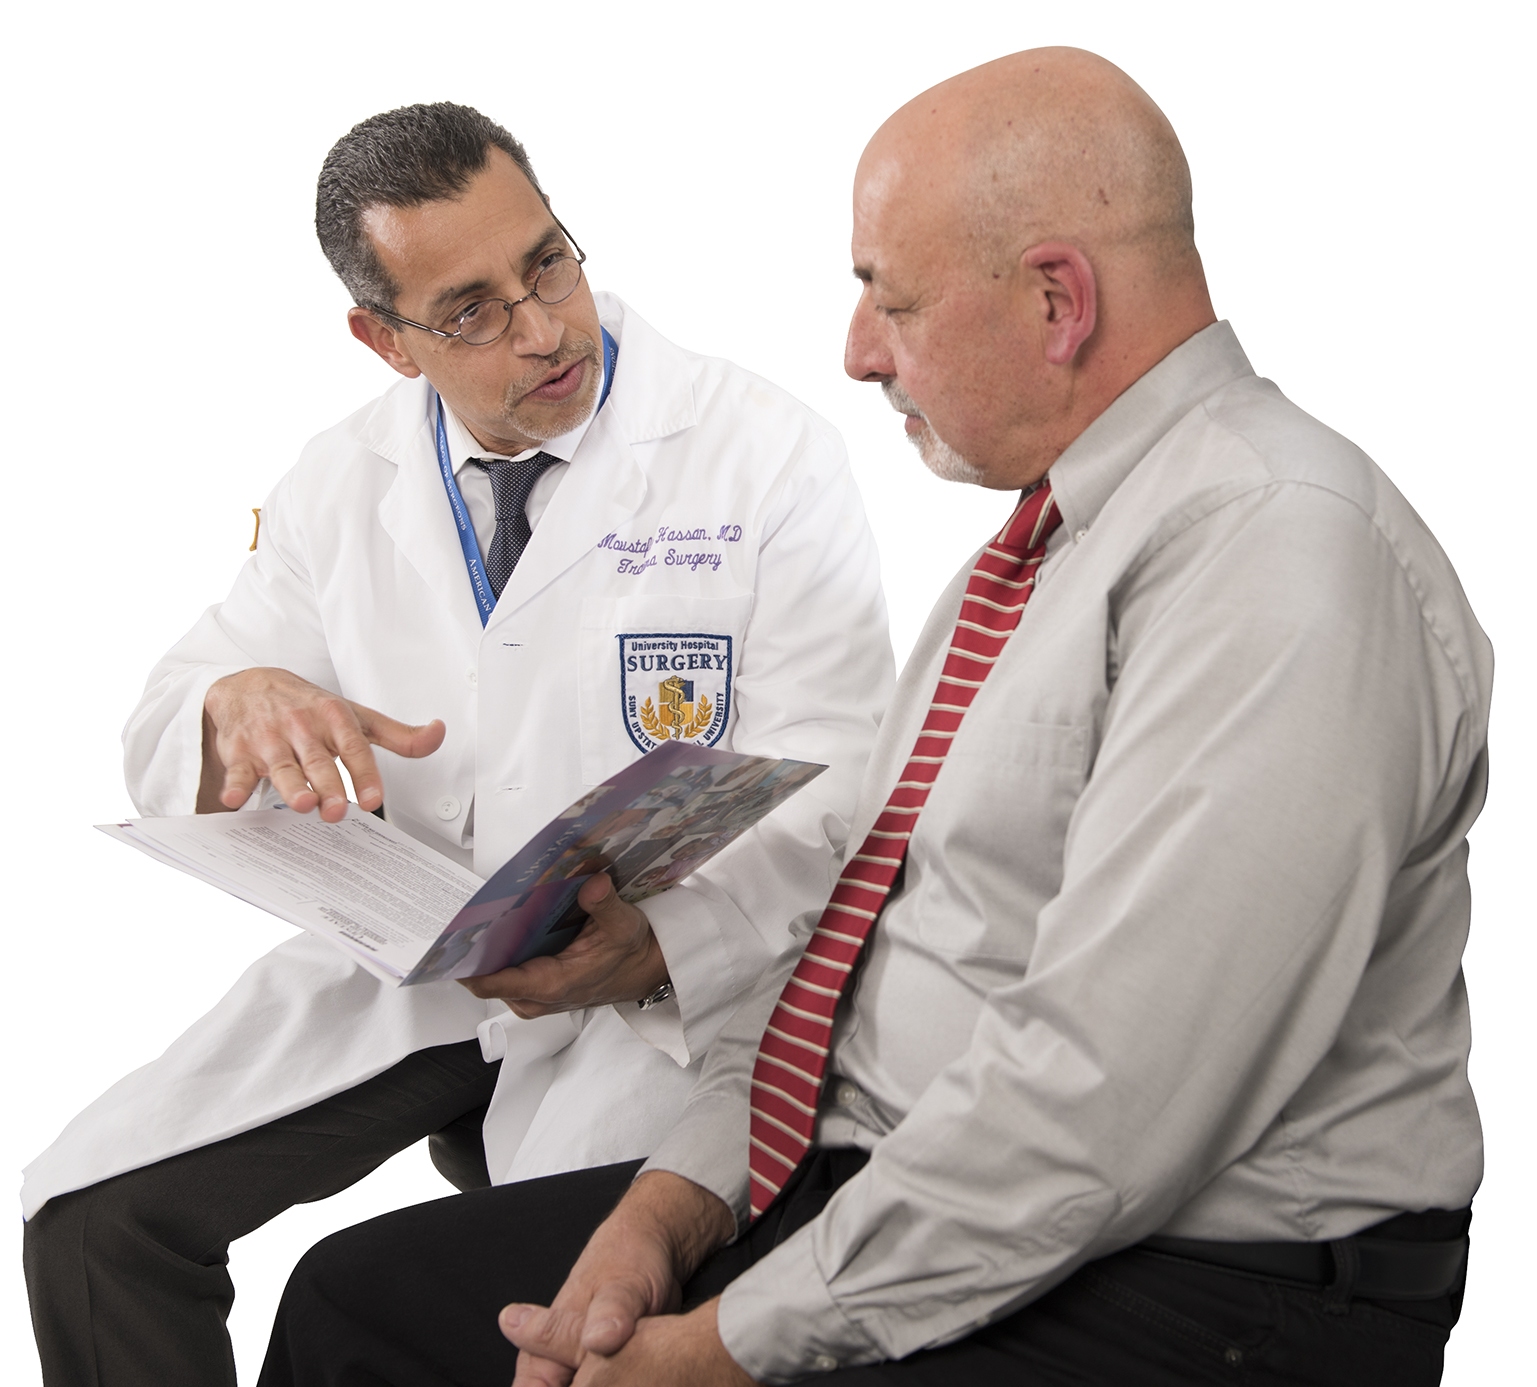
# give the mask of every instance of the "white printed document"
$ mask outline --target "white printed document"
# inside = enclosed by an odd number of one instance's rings
[[[335,824],[285,808],[129,821],[98,827],[153,857],[331,941],[383,980],[404,985],[481,975],[565,948],[587,921],[575,898],[584,881],[607,871],[622,899],[639,902],[680,882],[825,768],[812,763],[751,756],[669,740],[589,792],[551,821],[487,881],[378,817],[349,804],[346,818]]]
[[[484,884],[476,874],[377,817],[349,803],[347,817],[335,824],[322,822],[317,811],[302,815],[285,808],[140,820],[101,826],[105,832],[284,920],[334,940],[386,981],[397,982],[407,975],[450,920]]]

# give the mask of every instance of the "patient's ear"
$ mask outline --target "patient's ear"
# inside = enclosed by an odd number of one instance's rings
[[[1071,362],[1084,342],[1092,335],[1097,321],[1097,288],[1093,267],[1081,250],[1067,242],[1044,242],[1023,251],[1022,261],[1028,279],[1032,280],[1032,300],[1039,312],[1045,359],[1053,365],[1065,365]]]

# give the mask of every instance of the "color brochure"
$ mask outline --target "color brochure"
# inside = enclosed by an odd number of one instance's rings
[[[563,949],[587,920],[574,898],[583,882],[607,870],[623,900],[637,903],[682,881],[826,768],[818,764],[746,755],[669,740],[594,788],[554,818],[488,880],[356,805],[335,824],[285,808],[135,820],[97,827],[155,858],[331,941],[385,982],[403,985],[482,975]]]

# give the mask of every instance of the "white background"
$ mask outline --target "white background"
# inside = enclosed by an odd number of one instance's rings
[[[4,1160],[17,1169],[109,1081],[154,1056],[288,928],[122,849],[89,826],[127,812],[117,733],[153,660],[229,585],[245,555],[254,507],[308,438],[386,388],[392,376],[345,332],[345,300],[312,236],[313,180],[329,144],[361,117],[407,102],[450,98],[479,106],[525,140],[558,212],[589,251],[592,282],[618,291],[667,335],[694,349],[728,356],[788,386],[844,432],[879,536],[900,656],[941,583],[1002,515],[1006,501],[929,479],[876,391],[842,377],[851,169],[866,138],[895,106],[951,73],[1021,47],[1068,42],[1103,52],[1139,80],[1173,119],[1194,168],[1198,230],[1219,315],[1232,319],[1258,371],[1376,457],[1434,529],[1456,564],[1499,655],[1490,803],[1474,835],[1475,924],[1467,961],[1488,1152],[1465,1319],[1450,1343],[1447,1383],[1485,1387],[1520,1375],[1533,1220],[1530,994],[1536,953],[1522,875],[1532,777],[1533,446],[1517,410],[1530,396],[1533,305],[1529,10],[1500,4],[935,3],[720,5],[317,4],[46,6],[8,18],[4,78],[3,505],[6,920]],[[276,1297],[292,1260],[321,1234],[395,1205],[448,1193],[418,1147],[329,1204],[294,1211],[233,1248],[239,1295],[232,1322],[243,1380],[253,1381]],[[18,1258],[0,1257],[0,1379],[36,1383]]]

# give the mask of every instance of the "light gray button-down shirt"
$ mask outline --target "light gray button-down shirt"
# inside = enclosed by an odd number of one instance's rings
[[[1129,389],[1061,457],[1049,475],[1065,519],[1021,623],[966,716],[911,840],[904,883],[876,925],[853,993],[841,1006],[817,1140],[871,1149],[871,1161],[811,1224],[738,1279],[721,1298],[723,1342],[752,1375],[771,1383],[945,1343],[1037,1297],[1082,1264],[1160,1231],[1202,1239],[1321,1240],[1344,1236],[1399,1211],[1466,1205],[1481,1178],[1481,1137],[1466,1070],[1470,1031],[1460,961],[1469,923],[1466,834],[1483,801],[1492,655],[1446,558],[1417,516],[1369,459],[1257,378],[1225,322],[1194,336]],[[680,1126],[649,1162],[708,1186],[745,1217],[748,1085],[756,1044],[788,967],[760,988],[715,1046]],[[962,572],[941,598],[902,677],[871,762],[849,842],[860,843],[903,767],[937,680],[966,579]]]

